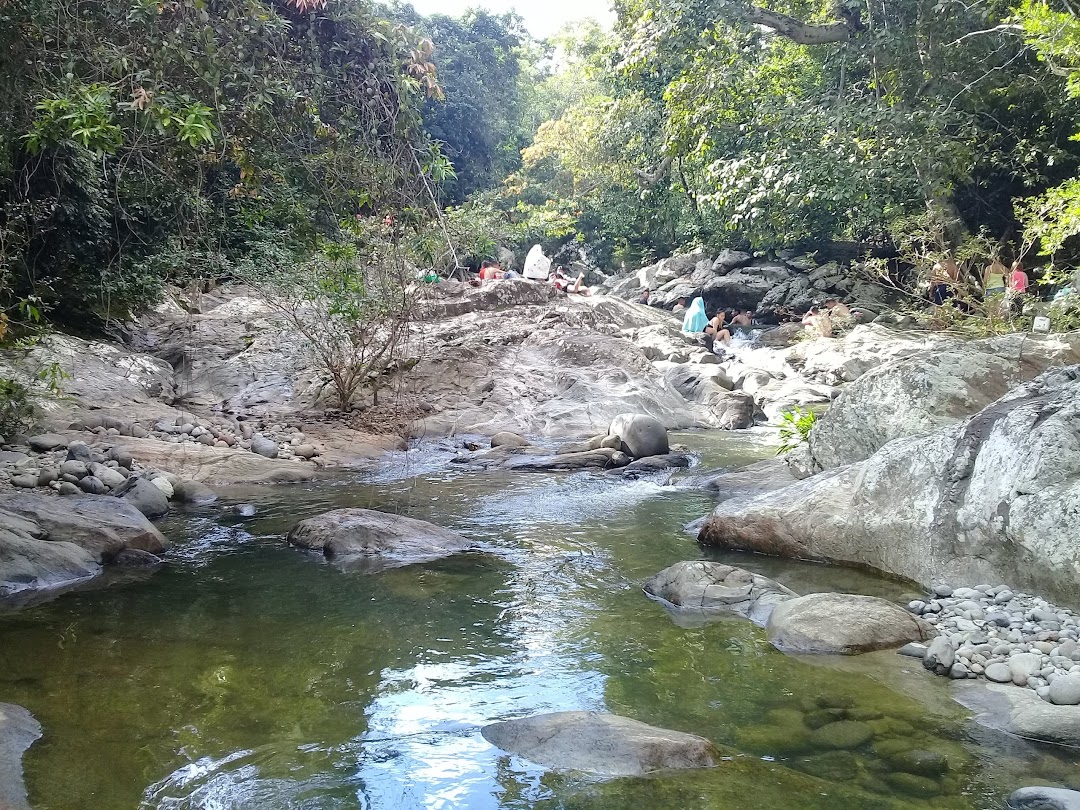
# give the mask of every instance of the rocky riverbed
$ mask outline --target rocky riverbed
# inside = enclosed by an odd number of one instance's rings
[[[257,749],[231,705],[246,706],[279,680],[286,695],[306,694],[275,661],[301,661],[321,695],[339,693],[332,681],[345,671],[351,697],[313,698],[295,727],[330,751],[340,745],[323,735],[361,684],[428,654],[460,632],[477,634],[453,655],[463,681],[427,662],[408,671],[415,684],[448,677],[456,691],[431,704],[422,689],[404,691],[434,719],[457,698],[469,705],[446,721],[458,740],[486,738],[528,760],[557,765],[600,733],[655,738],[703,772],[731,766],[746,785],[779,784],[768,800],[792,807],[902,807],[931,800],[961,808],[974,790],[989,807],[1018,785],[1014,775],[982,782],[957,725],[941,736],[923,726],[951,723],[877,685],[834,695],[837,676],[800,660],[872,656],[904,645],[931,669],[1008,701],[1002,728],[1022,736],[1071,745],[1080,739],[1080,666],[1075,615],[1042,599],[1073,592],[1076,398],[1080,352],[1075,336],[1018,336],[976,342],[871,323],[838,338],[805,338],[797,327],[714,354],[669,313],[604,295],[567,299],[544,286],[514,281],[473,288],[447,283],[432,290],[413,341],[414,360],[387,382],[406,414],[379,435],[325,413],[325,389],[300,344],[243,288],[216,291],[193,313],[166,306],[133,329],[126,345],[56,336],[34,348],[37,361],[62,360],[70,374],[68,399],[45,403],[48,433],[6,437],[0,457],[0,579],[6,596],[25,604],[118,572],[159,570],[154,579],[65,598],[91,608],[128,589],[141,600],[138,623],[170,623],[169,608],[196,624],[190,660],[213,659],[207,671],[176,660],[148,695],[129,695],[148,719],[169,691],[178,716],[145,724],[144,741],[190,724],[211,692],[223,715],[204,719],[225,746],[187,738],[182,750],[200,753],[206,775],[189,782],[173,748],[144,742],[176,767],[142,797],[100,775],[100,793],[154,806],[179,790],[196,806],[219,804],[230,780],[251,778],[253,794],[289,801],[288,772],[228,764]],[[712,508],[698,535],[709,546],[857,564],[912,580],[934,591],[924,599],[792,588],[747,566],[686,558],[677,526]],[[666,428],[742,429],[767,423],[795,404],[830,407],[804,446],[785,461],[742,458],[709,472],[695,466],[703,454],[668,440]],[[495,681],[550,695],[546,674],[560,672],[560,695],[527,702],[535,723],[482,735],[470,716],[501,722],[522,716],[514,700],[498,711],[477,708],[474,650],[512,643],[487,635],[509,610],[517,617],[506,638],[528,638],[525,656],[542,680],[520,676],[513,655]],[[712,274],[702,282],[722,291],[781,271],[736,256],[737,264],[656,267],[653,274]],[[229,602],[219,583],[241,594],[243,633],[256,624],[270,651],[236,648],[235,635],[201,600],[205,587]],[[76,626],[60,603],[34,608],[49,626],[21,640],[17,623],[5,648],[55,656],[45,641]],[[17,656],[1,694],[57,718],[30,684],[41,677],[34,658]],[[380,741],[410,738],[394,718],[414,715],[379,688],[371,699]],[[125,665],[147,677],[165,652],[117,629]],[[607,774],[649,772],[653,766],[632,745],[594,769]],[[33,767],[28,782],[62,804],[83,789]],[[580,654],[583,638],[562,639],[556,663],[540,654],[577,621],[589,626],[603,648]],[[55,655],[58,667],[113,672],[72,643]],[[87,694],[67,685],[78,705],[117,705],[108,682],[96,682]],[[358,475],[385,467],[387,450],[406,465],[385,490]],[[568,734],[557,750],[532,745],[533,726],[549,723]],[[440,742],[405,756],[410,774],[448,754]],[[615,576],[607,559],[625,553],[621,531],[643,557]],[[643,620],[642,584],[675,622]],[[274,759],[305,744],[290,731],[275,741]],[[440,461],[418,460],[424,438],[440,437]],[[359,751],[385,745],[356,734],[354,717],[345,736]],[[304,594],[284,614],[263,595]],[[588,656],[594,654],[609,685],[597,693]],[[265,717],[289,716],[292,705],[272,697]],[[663,806],[670,798],[630,790],[634,802]],[[356,667],[334,651],[331,638],[348,639]],[[92,761],[97,754],[70,740],[59,748]],[[134,763],[120,783],[135,784],[150,763]],[[1080,788],[1049,765],[1039,778]],[[787,292],[799,295],[794,266],[785,259]],[[698,780],[720,790],[711,776],[680,776],[679,791]],[[482,770],[490,755],[456,755]],[[109,768],[131,755],[112,744]],[[206,651],[207,638],[221,639],[222,655]],[[648,521],[620,513],[646,508]],[[414,649],[394,646],[419,634]],[[385,784],[365,769],[366,785]],[[516,593],[509,606],[490,599]]]

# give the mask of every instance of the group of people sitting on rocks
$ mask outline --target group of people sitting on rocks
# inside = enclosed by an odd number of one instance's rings
[[[753,324],[753,313],[749,310],[729,312],[720,308],[710,319],[707,315],[703,298],[697,296],[685,310],[683,322],[683,332],[687,334],[704,334],[712,342],[718,341],[724,345],[730,344],[733,333],[748,334]]]
[[[585,273],[580,273],[575,279],[568,275],[564,267],[558,266],[547,276],[547,282],[553,286],[559,291],[570,294],[591,295],[591,288],[585,285]],[[503,269],[500,262],[492,260],[483,260],[476,277],[469,281],[470,285],[478,287],[492,281],[523,278],[519,273],[511,269]]]

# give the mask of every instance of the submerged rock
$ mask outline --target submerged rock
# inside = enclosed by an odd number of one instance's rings
[[[1007,810],[1080,810],[1080,791],[1051,787],[1036,786],[1022,788],[1013,792],[1007,800]]]
[[[712,767],[718,763],[720,756],[715,746],[707,739],[686,733],[658,728],[618,715],[585,711],[566,711],[495,723],[484,727],[481,732],[487,741],[499,748],[546,767],[582,771],[611,776],[638,776],[662,770]]]
[[[809,653],[857,654],[882,649],[899,647],[909,642],[925,640],[934,634],[933,628],[898,605],[875,597],[848,594],[818,593],[783,601],[774,608],[767,626],[769,640],[779,649],[786,652]]]
[[[664,601],[679,609],[707,613],[733,613],[747,618],[760,625],[764,625],[776,604],[798,596],[793,591],[770,579],[736,567],[709,561],[683,561],[661,571],[645,583],[644,589],[648,594]]]
[[[4,810],[30,810],[23,779],[22,758],[23,754],[41,735],[41,726],[25,708],[0,702],[0,807]]]
[[[474,547],[465,537],[453,531],[413,518],[367,509],[348,508],[333,510],[302,521],[287,534],[287,542],[297,547],[320,551],[327,557],[342,560],[347,567],[370,572],[436,560]]]

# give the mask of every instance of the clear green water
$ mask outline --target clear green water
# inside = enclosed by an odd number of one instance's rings
[[[1007,791],[1041,778],[1068,784],[1076,765],[976,728],[946,696],[946,684],[888,656],[859,662],[858,671],[778,654],[753,625],[735,619],[682,628],[640,591],[641,581],[672,562],[701,556],[681,526],[710,508],[704,496],[646,481],[624,482],[599,475],[460,474],[444,465],[446,454],[411,453],[370,475],[337,476],[311,485],[230,490],[228,503],[250,502],[258,513],[244,518],[227,506],[175,515],[162,527],[177,544],[167,568],[151,576],[63,596],[54,602],[0,616],[0,699],[30,708],[46,731],[24,758],[31,801],[38,810],[137,808],[248,810],[359,808],[842,808],[999,808]],[[614,711],[657,725],[699,733],[730,749],[731,759],[708,771],[606,781],[545,770],[491,748],[478,733],[484,723],[538,712],[582,708]],[[490,551],[371,575],[349,573],[283,544],[283,533],[299,518],[346,505],[396,510],[452,527],[485,544]],[[731,559],[803,590],[851,590],[902,599],[909,587],[854,571],[745,556]],[[688,436],[711,464],[746,463],[769,452],[753,437]],[[937,752],[949,762],[946,774],[921,781],[900,775],[890,758],[910,749]],[[875,736],[854,750],[827,750],[817,726],[843,719],[867,724]]]

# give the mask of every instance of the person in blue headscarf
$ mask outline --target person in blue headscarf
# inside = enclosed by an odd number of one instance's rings
[[[702,297],[696,297],[686,311],[683,322],[683,332],[689,334],[702,333],[709,323],[704,304]]]

